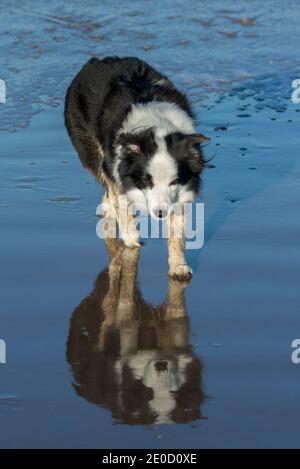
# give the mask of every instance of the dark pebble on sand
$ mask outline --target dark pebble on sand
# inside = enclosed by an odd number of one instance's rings
[[[48,199],[50,200],[48,201],[62,204],[66,204],[74,202],[78,200],[79,199],[75,197],[63,196],[55,196]]]
[[[218,126],[213,129],[216,131],[221,130],[222,131],[226,131],[227,129],[227,127],[225,126]]]

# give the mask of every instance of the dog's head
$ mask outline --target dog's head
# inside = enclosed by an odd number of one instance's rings
[[[118,137],[116,144],[119,159],[116,168],[116,176],[119,180],[123,191],[135,206],[148,210],[153,218],[164,218],[168,215],[171,205],[175,203],[185,203],[193,201],[199,189],[200,174],[204,167],[204,160],[200,144],[209,140],[200,133],[187,134],[176,132],[166,134],[160,129],[154,127],[141,131],[129,133],[121,133]]]

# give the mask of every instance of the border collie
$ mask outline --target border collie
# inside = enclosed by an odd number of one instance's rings
[[[107,57],[102,60],[94,58],[88,61],[74,79],[67,91],[65,103],[65,124],[72,142],[79,155],[83,166],[90,170],[106,188],[103,202],[104,216],[113,217],[117,220],[125,245],[129,247],[140,247],[139,236],[132,210],[120,210],[120,195],[126,196],[130,206],[146,207],[153,218],[167,218],[169,257],[169,275],[184,280],[190,279],[193,271],[186,263],[184,255],[184,210],[180,213],[171,210],[172,203],[181,206],[194,200],[198,192],[200,184],[200,175],[205,165],[200,144],[210,139],[196,132],[194,116],[187,98],[177,90],[169,79],[144,62],[134,57],[121,58],[117,57]],[[177,236],[173,235],[176,228]]]

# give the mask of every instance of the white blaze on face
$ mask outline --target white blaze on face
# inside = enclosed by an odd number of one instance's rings
[[[147,167],[147,173],[151,176],[153,185],[145,190],[145,195],[150,213],[155,218],[159,218],[159,211],[162,211],[162,217],[164,218],[168,214],[171,204],[175,202],[177,197],[178,189],[177,185],[171,185],[169,184],[177,178],[177,167],[176,163],[170,154],[168,153],[165,140],[156,136],[156,142],[158,146],[158,149],[156,153],[151,159]]]

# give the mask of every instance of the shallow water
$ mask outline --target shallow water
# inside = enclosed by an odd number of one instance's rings
[[[196,2],[182,22],[182,2],[172,2],[172,8],[145,15],[145,2],[136,2],[128,14],[126,1],[120,7],[127,15],[126,23],[116,19],[108,4],[95,16],[92,1],[83,13],[76,1],[66,6],[25,1],[22,8],[12,5],[3,12],[1,31],[8,30],[4,63],[9,99],[1,108],[0,212],[1,228],[1,299],[0,338],[7,342],[7,364],[0,366],[1,447],[204,447],[298,447],[298,425],[300,414],[298,395],[300,366],[291,362],[291,341],[299,336],[299,197],[300,167],[298,155],[299,106],[289,101],[291,79],[297,78],[297,63],[292,56],[296,47],[297,2],[265,2],[242,2],[238,10],[230,1],[224,12],[219,1],[200,15]],[[61,98],[70,79],[89,53],[136,54],[167,71],[192,97],[204,133],[214,138],[206,150],[206,157],[215,157],[204,173],[204,188],[199,200],[205,203],[205,246],[200,251],[190,250],[186,256],[195,273],[190,286],[168,282],[166,249],[163,240],[148,240],[138,259],[123,251],[108,273],[109,257],[104,243],[96,237],[96,209],[102,191],[80,165],[63,127]],[[28,55],[30,41],[36,42],[48,51]],[[125,316],[127,321],[109,320],[109,310]],[[132,318],[129,291],[140,314]],[[124,271],[129,267],[137,270],[137,281]],[[242,60],[236,58],[231,48],[240,48]],[[286,21],[285,43],[279,41]],[[234,36],[225,36],[218,31],[237,32]],[[114,301],[124,295],[119,310]],[[101,32],[107,39],[92,38]],[[270,64],[275,52],[279,62]],[[268,48],[278,40],[281,47]],[[195,40],[200,54],[195,55]],[[24,94],[26,101],[17,101]]]
[[[267,106],[284,109],[289,98],[291,81],[300,74],[300,62],[298,50],[300,12],[298,0],[270,0],[266,2],[241,0],[238,5],[234,1],[210,0],[184,2],[180,0],[153,1],[149,12],[149,2],[142,0],[134,2],[127,0],[119,2],[88,0],[83,7],[81,0],[66,2],[39,0],[2,0],[0,31],[1,78],[7,82],[7,102],[0,115],[0,128],[10,131],[27,126],[32,116],[48,106],[57,107],[63,99],[66,88],[79,68],[92,56],[121,55],[136,55],[171,75],[176,84],[186,90],[195,104],[201,106],[204,98],[212,90],[220,93],[233,91],[242,98],[249,95],[253,96],[258,107]]]

